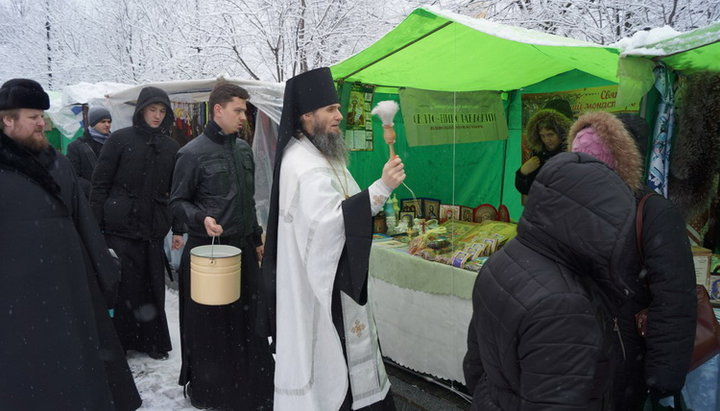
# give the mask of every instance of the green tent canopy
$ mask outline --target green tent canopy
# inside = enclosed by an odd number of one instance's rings
[[[403,22],[370,47],[332,67],[333,77],[340,82],[360,82],[382,86],[419,88],[446,91],[495,90],[515,90],[572,70],[579,70],[609,81],[617,82],[616,70],[620,50],[582,41],[506,25],[444,11],[434,7],[415,9]]]
[[[716,23],[709,26],[684,33],[659,41],[655,41],[644,44],[635,44],[623,50],[618,68],[620,88],[618,94],[619,105],[623,103],[645,95],[652,87],[655,81],[653,70],[657,62],[662,62],[674,71],[686,74],[702,71],[720,71],[720,23]]]
[[[668,39],[636,47],[625,51],[624,55],[649,58],[663,62],[676,71],[687,73],[702,71],[720,71],[720,22],[709,26],[684,33]]]

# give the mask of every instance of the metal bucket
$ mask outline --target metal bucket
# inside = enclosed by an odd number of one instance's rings
[[[199,304],[210,305],[224,305],[233,303],[240,298],[241,269],[241,250],[237,247],[226,245],[205,245],[193,248],[190,252],[190,268],[191,274],[190,279],[191,299]]]

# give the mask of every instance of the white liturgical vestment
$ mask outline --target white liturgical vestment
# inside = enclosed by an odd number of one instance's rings
[[[352,196],[361,190],[344,165],[332,165],[307,138],[292,138],[284,151],[280,174],[277,241],[277,332],[274,406],[276,410],[303,410],[314,411],[337,410],[342,405],[350,383],[353,410],[384,400],[390,387],[379,350],[375,325],[369,302],[362,307],[345,294],[341,293],[345,340],[347,359],[343,354],[340,337],[333,323],[331,307],[334,281],[345,242],[344,218],[341,206],[347,195]],[[379,179],[368,189],[371,199],[370,210],[374,214],[380,210],[391,190]]]

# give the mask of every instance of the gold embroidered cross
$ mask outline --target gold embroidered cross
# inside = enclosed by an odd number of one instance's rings
[[[357,320],[356,319],[354,326],[351,328],[351,332],[355,334],[356,334],[357,337],[360,337],[361,334],[364,329],[366,328],[364,324]]]

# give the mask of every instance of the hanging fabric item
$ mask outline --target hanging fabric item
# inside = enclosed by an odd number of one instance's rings
[[[650,160],[648,176],[648,186],[666,198],[668,195],[668,183],[669,161],[671,149],[671,142],[674,125],[675,98],[673,88],[672,75],[664,64],[658,63],[659,64],[654,70],[656,79],[655,83],[655,87],[661,95],[660,103],[658,105],[658,114],[653,133],[653,143]]]
[[[717,206],[712,204],[716,201],[718,182],[720,178],[720,122],[718,122],[718,108],[720,104],[720,73],[710,72],[696,72],[683,77],[676,84],[675,103],[677,108],[674,141],[670,158],[671,168],[668,178],[669,184],[669,198],[678,208],[688,225],[688,231],[692,244],[703,246],[707,235],[712,226]]]
[[[192,103],[182,102],[172,102],[173,110],[175,117],[175,125],[172,136],[181,146],[183,146],[198,135],[202,133],[206,122],[205,115],[207,103],[203,102]]]

